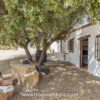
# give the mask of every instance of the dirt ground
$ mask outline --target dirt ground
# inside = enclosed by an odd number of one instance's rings
[[[94,76],[86,72],[85,70],[76,68],[76,67],[71,64],[67,62],[57,61],[47,61],[45,65],[46,65],[46,67],[50,68],[50,72],[49,75],[46,75],[42,77],[37,85],[33,88],[32,92],[24,92],[21,86],[17,85],[16,87],[16,91],[12,99],[13,100],[100,100],[100,78]],[[2,71],[2,73],[10,73],[11,69],[9,63],[10,65],[11,60],[7,60],[3,61],[0,61],[0,71]],[[14,60],[18,60],[19,58],[15,59],[11,59]]]

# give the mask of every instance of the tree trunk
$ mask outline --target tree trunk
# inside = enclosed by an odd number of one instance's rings
[[[39,56],[38,61],[37,63],[39,64],[36,66],[40,67],[44,65],[44,61],[45,63],[47,59],[47,50],[50,46],[50,43],[47,43],[47,40],[44,40],[43,47],[43,49],[41,50],[39,50],[39,55],[38,58]]]
[[[44,64],[45,61],[46,63],[47,57],[47,49],[43,49],[41,53],[41,55],[39,59],[38,64],[40,66]]]
[[[24,46],[25,51],[28,58],[32,63],[33,61],[33,60],[29,50],[27,46]]]
[[[41,56],[42,50],[37,49],[35,55],[36,62],[38,63]]]

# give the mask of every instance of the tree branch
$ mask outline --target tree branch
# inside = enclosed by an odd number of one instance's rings
[[[27,38],[26,45],[28,45],[31,40],[30,38]]]
[[[63,30],[63,31],[55,36],[54,35],[54,39],[53,37],[50,42],[52,43],[59,40],[66,37],[64,36],[68,34],[68,31],[67,30]]]

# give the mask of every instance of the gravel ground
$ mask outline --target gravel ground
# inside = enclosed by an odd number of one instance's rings
[[[100,100],[100,78],[94,76],[86,72],[85,70],[76,68],[71,64],[67,62],[59,61],[47,61],[45,65],[46,65],[46,67],[50,68],[50,72],[49,75],[43,76],[40,79],[39,83],[33,88],[32,92],[29,92],[25,93],[21,87],[22,86],[17,85],[16,87],[16,91],[12,99],[13,100]],[[15,59],[0,61],[0,70],[4,73],[10,73],[11,67],[10,69],[10,65],[9,65],[12,60],[19,60],[19,58],[15,58]]]

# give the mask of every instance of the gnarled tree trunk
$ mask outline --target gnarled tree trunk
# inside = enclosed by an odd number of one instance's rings
[[[45,40],[44,41],[42,50],[37,50],[36,53],[36,58],[38,65],[38,67],[42,66],[44,63],[45,61],[46,63],[47,57],[47,50],[50,46],[50,43],[46,43],[48,42]]]
[[[38,63],[41,57],[43,50],[36,50],[35,59],[36,57],[36,62]],[[42,62],[46,62],[47,58],[47,53],[45,53],[44,56],[45,57],[41,59],[43,59]]]
[[[38,63],[39,60],[41,56],[42,50],[37,49],[35,55],[36,62]]]
[[[41,66],[45,63],[43,62],[46,62],[47,58],[47,49],[43,49],[41,53],[41,55],[38,62],[38,65]]]
[[[33,60],[29,50],[27,46],[27,45],[23,47],[29,60],[32,62],[33,62]]]

